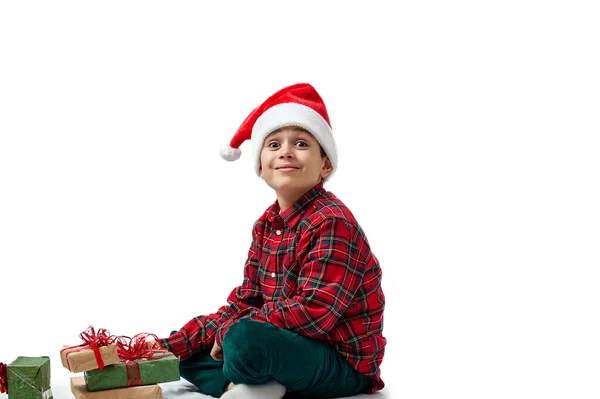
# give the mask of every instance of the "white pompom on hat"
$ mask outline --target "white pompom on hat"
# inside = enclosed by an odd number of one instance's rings
[[[228,161],[234,161],[240,158],[242,152],[239,148],[245,140],[252,140],[253,154],[256,174],[259,175],[260,163],[260,154],[265,138],[271,133],[281,128],[289,126],[298,126],[311,133],[319,143],[331,162],[333,169],[332,174],[337,168],[337,151],[326,107],[321,97],[312,85],[305,83],[299,83],[282,89],[271,96],[248,115],[235,134],[229,144],[221,147],[221,156]]]

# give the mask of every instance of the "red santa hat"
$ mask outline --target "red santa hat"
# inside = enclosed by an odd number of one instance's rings
[[[337,167],[337,151],[326,107],[321,97],[312,85],[305,83],[299,83],[279,90],[251,112],[238,129],[229,144],[221,147],[221,156],[228,161],[234,161],[240,158],[242,152],[239,148],[244,141],[248,140],[252,141],[255,170],[259,176],[260,160],[260,154],[265,138],[274,131],[287,126],[298,126],[310,132],[317,140],[329,158],[333,167],[333,174]]]

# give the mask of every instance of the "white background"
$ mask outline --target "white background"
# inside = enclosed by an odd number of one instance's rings
[[[389,342],[381,371],[393,398],[597,398],[600,393],[599,254],[600,232],[599,148],[600,73],[598,12],[593,1],[408,1],[395,4],[379,2],[214,2],[101,1],[1,2],[0,11],[0,361],[8,363],[18,356],[51,355],[53,384],[68,384],[69,373],[61,367],[58,353],[63,344],[79,344],[78,334],[90,324],[124,336],[148,331],[164,337],[197,315],[215,311],[241,279],[254,220],[274,201],[274,194],[252,171],[250,142],[242,146],[243,157],[233,164],[221,160],[218,151],[252,109],[278,89],[297,82],[312,82],[326,101],[340,153],[339,172],[325,185],[349,206],[364,229],[383,270],[387,303],[384,333]]]

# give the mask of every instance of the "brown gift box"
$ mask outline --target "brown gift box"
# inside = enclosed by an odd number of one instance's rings
[[[162,399],[162,388],[158,385],[154,385],[138,386],[114,389],[92,392],[88,391],[85,384],[85,380],[83,376],[71,377],[71,390],[76,399]]]
[[[97,362],[93,349],[85,346],[80,346],[78,347],[65,348],[60,351],[61,359],[63,366],[71,371],[71,372],[76,373],[98,369],[99,368]],[[121,362],[117,354],[117,349],[115,344],[110,344],[98,348],[105,366]]]

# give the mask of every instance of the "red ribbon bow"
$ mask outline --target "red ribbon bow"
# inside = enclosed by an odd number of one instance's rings
[[[80,338],[84,341],[85,345],[89,345],[91,347],[99,347],[108,345],[113,343],[114,339],[107,330],[102,328],[96,333],[93,327],[89,326],[87,329],[80,334]]]
[[[120,336],[116,338],[117,353],[121,361],[125,363],[127,371],[128,386],[142,385],[141,377],[138,360],[155,360],[171,355],[168,351],[161,346],[159,339],[155,334],[141,333],[131,338],[124,336]],[[163,353],[163,356],[156,356],[157,353]]]
[[[7,367],[7,365],[3,363],[0,363],[0,393],[7,393],[8,391]]]
[[[168,352],[161,345],[158,337],[154,334],[140,333],[131,338],[124,336],[120,336],[116,338],[117,353],[120,359],[125,362],[152,358],[155,353],[162,352]]]

